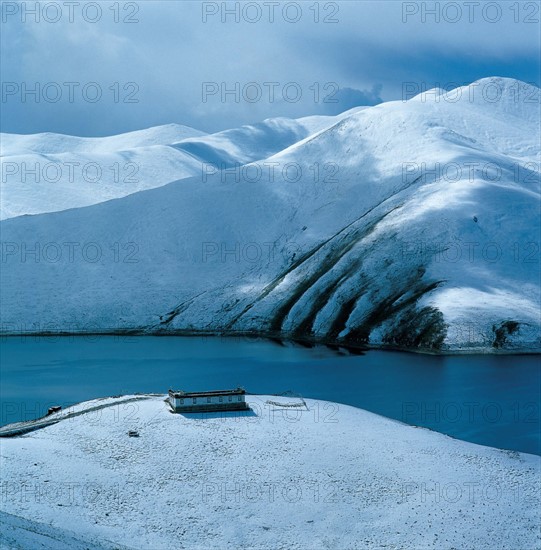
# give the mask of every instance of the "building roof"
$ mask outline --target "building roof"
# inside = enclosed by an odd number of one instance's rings
[[[216,390],[212,391],[190,392],[186,392],[182,390],[176,390],[168,389],[169,396],[180,398],[207,397],[218,396],[239,395],[243,395],[246,393],[244,389],[239,387],[240,388],[229,390]]]

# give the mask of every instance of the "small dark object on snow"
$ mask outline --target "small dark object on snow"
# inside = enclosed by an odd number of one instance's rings
[[[476,224],[478,222],[478,218],[475,216],[473,216],[473,220]]]
[[[131,437],[139,437],[139,433],[138,432],[134,430],[130,430],[129,432],[128,430],[128,436]]]
[[[62,410],[62,407],[60,406],[51,406],[53,407],[49,407],[47,412],[47,416],[53,414]]]

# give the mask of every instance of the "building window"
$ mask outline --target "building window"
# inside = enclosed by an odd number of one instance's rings
[[[207,397],[207,403],[211,403],[211,398],[209,397]]]
[[[179,404],[184,404],[184,399],[182,398],[180,399],[179,400]]]
[[[240,403],[241,400],[241,396],[238,396],[238,400]]]
[[[197,398],[193,398],[193,404],[196,404],[197,402]]]
[[[229,396],[228,399],[229,402],[233,401],[232,400],[232,396]]]
[[[219,400],[220,403],[223,402],[223,397],[221,396],[220,395]]]

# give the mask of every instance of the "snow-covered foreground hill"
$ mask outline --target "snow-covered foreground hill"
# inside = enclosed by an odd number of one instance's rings
[[[223,162],[227,169],[219,172],[212,163],[195,177],[85,208],[7,220],[2,223],[2,330],[6,333],[41,331],[68,332],[137,330],[151,332],[221,331],[227,333],[247,332],[360,346],[367,345],[438,351],[541,351],[539,264],[540,184],[540,89],[514,80],[491,78],[445,94],[427,93],[406,102],[389,102],[347,114],[340,122],[302,139],[296,134],[287,148],[254,163],[255,149],[243,131],[189,138],[172,147],[195,158]],[[221,149],[249,164],[239,168]],[[221,139],[231,144],[235,135],[238,147],[220,147]]]
[[[2,488],[0,548],[130,548],[134,549],[187,548],[317,549],[418,548],[532,549],[539,547],[540,457],[465,443],[428,430],[413,427],[348,406],[306,399],[248,395],[251,412],[184,415],[170,413],[163,396],[149,396],[147,400],[125,403],[122,398],[106,400],[107,407],[66,420],[22,437],[0,440]],[[93,409],[100,400],[78,406]],[[137,430],[140,437],[128,437],[129,430]]]

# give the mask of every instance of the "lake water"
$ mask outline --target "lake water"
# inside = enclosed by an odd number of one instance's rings
[[[278,394],[289,390],[305,397],[351,405],[411,424],[423,426],[467,441],[541,455],[540,436],[541,367],[538,356],[464,356],[438,357],[395,352],[369,351],[362,355],[341,354],[325,347],[308,348],[259,340],[211,337],[143,337],[88,336],[84,337],[3,337],[0,348],[0,373],[1,425],[43,416],[49,406],[59,404],[65,407],[80,401],[105,396],[139,392],[166,393],[169,388],[192,390],[216,389],[243,386],[248,392]]]

